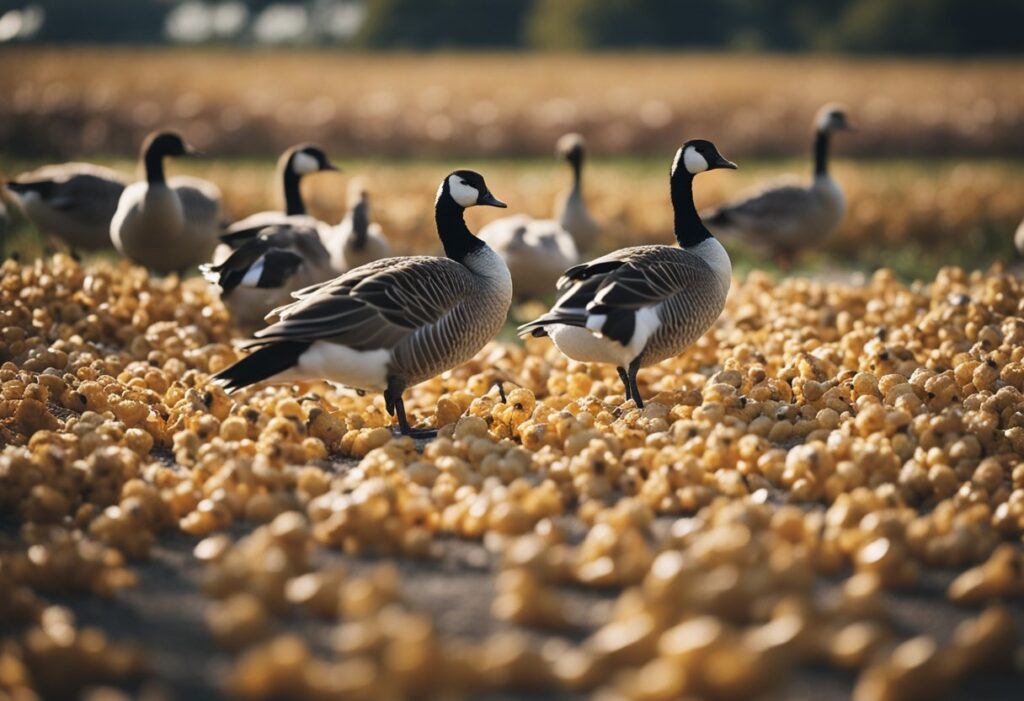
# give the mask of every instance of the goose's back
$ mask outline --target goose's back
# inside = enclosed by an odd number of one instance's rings
[[[97,250],[110,247],[110,224],[126,185],[122,175],[112,169],[85,163],[70,163],[43,167],[20,176],[17,180],[27,182],[50,182],[46,196],[36,194],[19,197],[23,211],[37,228],[60,238],[74,248],[84,250]]]
[[[555,291],[555,283],[564,271],[578,262],[579,255],[574,240],[558,221],[533,219],[523,214],[497,220],[482,228],[479,237],[503,258],[509,269],[513,283],[514,292],[517,298],[532,298],[545,296]]]

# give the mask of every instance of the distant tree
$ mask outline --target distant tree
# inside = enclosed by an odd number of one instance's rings
[[[32,4],[41,5],[45,12],[44,24],[36,39],[43,42],[147,43],[159,40],[162,35],[164,20],[172,5],[158,0],[36,0]],[[30,4],[27,0],[16,4],[24,5]]]
[[[851,0],[791,0],[768,2],[761,0],[732,0],[732,24],[729,31],[728,46],[736,48],[793,51],[805,49],[828,49],[835,45],[836,23]]]
[[[406,48],[483,47],[506,48],[518,46],[524,18],[531,5],[531,0],[430,0],[367,0],[367,17],[355,40],[355,44],[371,48]]]
[[[862,52],[880,52],[929,54],[952,53],[1020,53],[1024,48],[1024,0],[975,0],[971,3],[960,0],[852,0],[839,21],[839,48]]]
[[[697,0],[537,0],[526,27],[527,38],[533,46],[551,49],[614,49],[656,47],[712,47],[722,44],[728,35],[733,12],[729,2],[711,2]]]

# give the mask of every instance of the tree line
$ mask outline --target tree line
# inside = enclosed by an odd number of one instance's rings
[[[314,12],[326,4],[345,2],[363,6],[364,20],[345,45],[370,50],[521,49],[598,51],[602,50],[687,49],[805,51],[906,54],[1018,54],[1024,52],[1024,0],[304,0],[242,0],[253,16],[271,4],[298,4]],[[46,11],[46,22],[34,40],[42,42],[87,42],[157,43],[167,40],[163,22],[176,3],[165,0],[0,0],[0,12],[30,4],[40,6]],[[313,31],[307,39],[314,43],[319,40]],[[205,0],[211,6],[226,0]],[[234,41],[245,41],[244,33]]]

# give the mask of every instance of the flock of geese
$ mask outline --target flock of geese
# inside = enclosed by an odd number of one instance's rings
[[[286,210],[259,212],[223,228],[219,189],[211,183],[191,177],[165,178],[165,159],[198,155],[178,134],[164,131],[148,136],[140,151],[146,179],[131,184],[117,172],[80,162],[49,166],[20,176],[5,186],[38,230],[61,239],[72,251],[92,251],[113,245],[124,257],[157,273],[185,273],[197,267],[215,286],[240,328],[254,333],[243,345],[252,352],[212,378],[230,392],[259,383],[325,380],[361,391],[381,392],[403,435],[430,436],[437,430],[410,427],[402,399],[406,389],[469,360],[503,328],[513,299],[538,298],[555,291],[558,297],[548,312],[518,328],[521,336],[547,336],[568,359],[615,366],[623,383],[626,400],[644,406],[636,378],[639,370],[680,353],[709,329],[722,312],[731,282],[731,258],[714,234],[739,237],[787,265],[798,249],[821,240],[837,229],[846,208],[841,190],[827,172],[830,135],[851,128],[843,108],[826,104],[815,119],[814,176],[811,183],[769,187],[710,212],[699,213],[693,199],[693,178],[708,170],[737,168],[708,141],[694,138],[681,145],[671,163],[669,195],[674,214],[674,245],[629,246],[585,262],[601,230],[586,209],[583,193],[584,141],[578,134],[565,135],[557,144],[557,152],[572,168],[572,187],[550,220],[515,215],[492,221],[476,235],[465,225],[464,210],[477,205],[504,208],[478,172],[457,169],[442,180],[435,199],[435,222],[444,256],[393,256],[380,226],[372,221],[368,191],[361,180],[352,181],[345,218],[335,226],[308,215],[299,184],[304,177],[336,169],[322,149],[307,143],[290,148],[279,158],[278,173]]]

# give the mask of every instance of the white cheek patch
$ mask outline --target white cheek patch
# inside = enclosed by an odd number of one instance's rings
[[[305,175],[319,171],[320,168],[318,160],[314,157],[302,151],[295,153],[292,160],[292,168],[295,173],[299,175]]]
[[[677,150],[672,163],[670,174],[674,175],[677,169],[683,153],[683,149],[681,148]]]
[[[816,126],[819,131],[824,131],[834,129],[839,127],[842,119],[839,113],[832,111],[827,111],[819,115]]]
[[[473,206],[477,204],[479,193],[476,188],[463,184],[462,180],[459,176],[453,175],[448,178],[449,191],[453,199],[460,205],[465,208]]]
[[[695,147],[691,146],[686,148],[683,154],[683,160],[685,168],[689,173],[694,174],[705,172],[708,168],[708,163],[704,156],[697,151]]]

